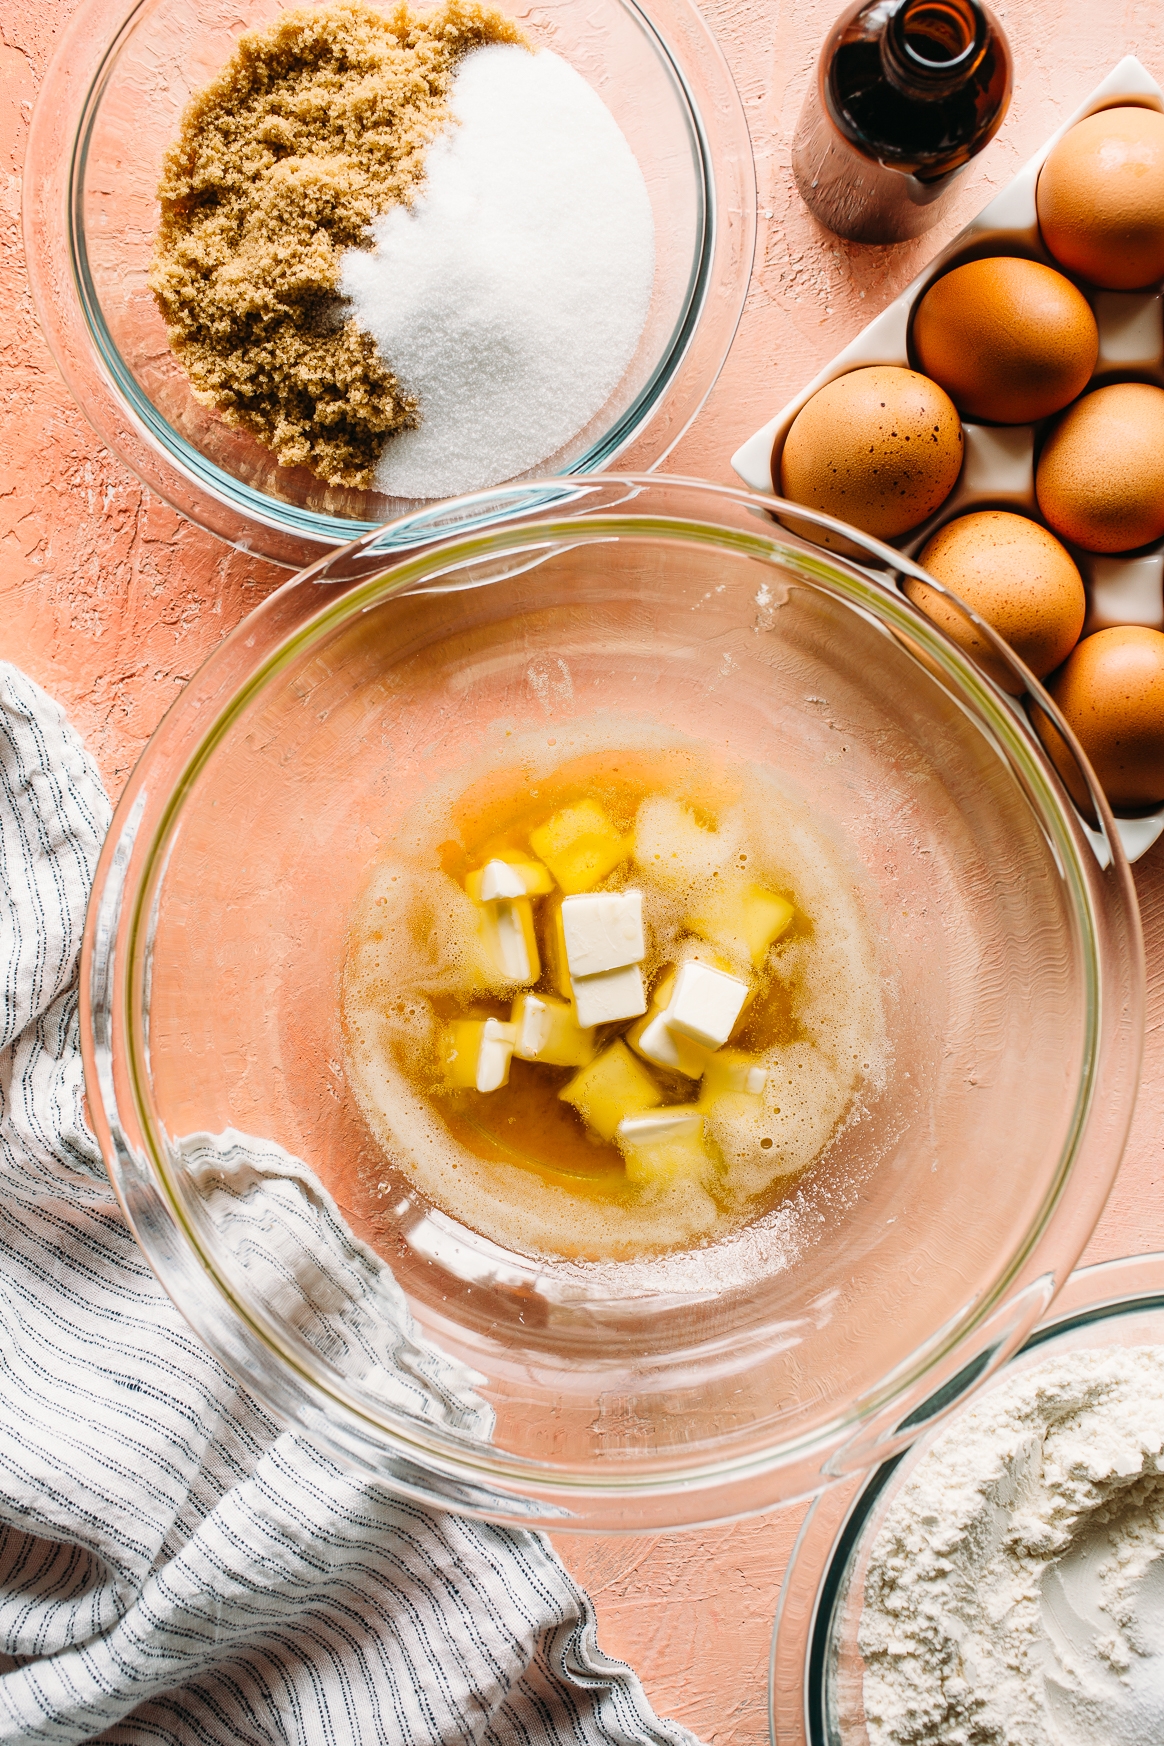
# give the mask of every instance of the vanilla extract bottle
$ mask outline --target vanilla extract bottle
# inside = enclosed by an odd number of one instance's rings
[[[791,159],[798,190],[818,220],[838,235],[865,243],[895,243],[923,233],[938,220],[955,177],[998,131],[1008,107],[1012,85],[1012,58],[999,22],[980,0],[859,0],[835,24],[826,41],[797,126]]]

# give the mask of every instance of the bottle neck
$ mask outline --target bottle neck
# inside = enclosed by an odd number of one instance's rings
[[[991,28],[979,0],[899,0],[890,13],[880,39],[880,58],[886,78],[903,94],[915,100],[941,100],[964,85],[977,72],[990,44]]]

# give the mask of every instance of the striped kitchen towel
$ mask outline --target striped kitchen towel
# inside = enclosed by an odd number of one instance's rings
[[[635,1674],[598,1650],[593,1609],[541,1536],[429,1512],[352,1473],[308,1437],[283,1430],[202,1347],[156,1283],[123,1221],[83,1114],[75,973],[86,897],[110,811],[95,769],[59,709],[26,676],[0,664],[0,1593],[0,1741],[61,1746],[94,1738],[129,1746],[405,1746],[439,1741],[503,1746],[697,1745],[686,1730],[654,1718]],[[253,1264],[295,1296],[295,1272],[257,1246],[256,1196],[267,1193],[320,1238],[313,1257],[343,1283],[343,1327],[321,1336],[361,1340],[364,1363],[387,1391],[425,1384],[440,1415],[473,1413],[463,1380],[421,1350],[399,1299],[400,1325],[368,1335],[367,1293],[388,1314],[399,1295],[381,1263],[335,1228],[332,1204],[304,1166],[235,1135],[191,1137],[208,1194]]]

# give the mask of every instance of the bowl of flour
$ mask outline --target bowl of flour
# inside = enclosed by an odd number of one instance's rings
[[[1147,1746],[1164,1738],[1164,1254],[1100,1264],[1076,1273],[1057,1299],[1054,1315],[971,1401],[870,1477],[825,1494],[809,1514],[785,1579],[774,1637],[770,1697],[773,1741],[842,1746]]]
[[[694,0],[523,1],[498,9],[460,0],[397,9],[378,0],[335,0],[310,8],[263,0],[228,6],[220,0],[84,0],[70,21],[39,101],[29,147],[25,238],[38,313],[65,380],[100,435],[162,498],[229,542],[295,568],[418,506],[524,478],[658,466],[689,425],[716,380],[744,305],[755,236],[755,180],[746,118],[728,67]]]

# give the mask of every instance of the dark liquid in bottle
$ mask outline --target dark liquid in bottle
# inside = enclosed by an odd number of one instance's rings
[[[799,191],[820,221],[839,234],[863,241],[899,241],[928,229],[940,215],[940,203],[955,174],[986,145],[1001,124],[1009,102],[1012,77],[1011,55],[998,23],[980,0],[861,0],[832,29],[800,119],[792,154]]]

